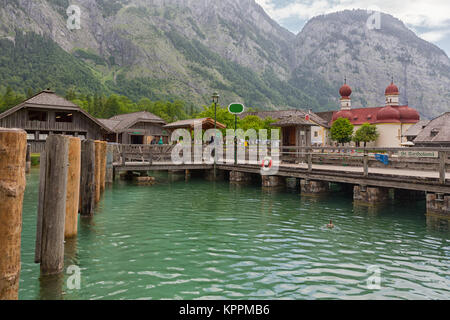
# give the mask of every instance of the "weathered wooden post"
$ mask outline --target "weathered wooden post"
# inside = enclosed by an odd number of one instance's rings
[[[18,129],[7,129],[1,128],[0,131],[0,300],[17,300],[18,296],[20,269],[21,245],[22,217],[22,210],[23,198],[26,182],[25,176],[26,144],[26,132]]]
[[[64,235],[66,211],[67,183],[69,143],[70,137],[59,135],[50,135],[47,139],[45,149],[45,166],[41,166],[41,170],[45,170],[45,183],[43,193],[40,199],[42,203],[39,209],[43,210],[37,214],[42,216],[38,219],[38,223],[36,245],[36,249],[40,251],[36,253],[36,260],[41,263],[41,275],[48,275],[60,273],[63,269],[64,257]]]
[[[65,238],[71,238],[77,236],[78,226],[78,214],[79,210],[80,188],[81,153],[81,142],[79,138],[71,137],[69,144],[69,150],[68,157],[69,161],[67,185],[66,206],[65,231]]]
[[[105,180],[106,184],[112,184],[114,180],[114,174],[113,170],[114,170],[113,164],[114,160],[114,146],[110,144],[107,145],[106,158],[106,173]]]
[[[81,172],[80,195],[80,214],[83,216],[92,216],[94,213],[96,197],[95,178],[95,172],[96,174],[95,165],[95,142],[92,140],[84,140],[81,144]]]
[[[151,146],[149,146],[149,165],[152,165],[153,163],[153,147]]]
[[[126,163],[126,149],[125,145],[122,145],[121,158],[121,164],[124,166]]]
[[[364,149],[363,163],[363,167],[364,177],[368,177],[369,171],[368,163],[369,157],[366,149]]]
[[[311,172],[312,172],[313,167],[312,166],[312,160],[313,156],[312,152],[313,150],[308,148],[307,150],[308,154],[308,171]]]
[[[102,142],[100,141],[95,141],[95,200],[97,204],[100,200],[101,196],[101,147]]]
[[[29,144],[27,144],[26,157],[26,173],[29,173],[31,168],[31,145]]]
[[[106,187],[106,176],[107,156],[107,142],[103,141],[101,141],[100,148],[100,192],[103,193]]]

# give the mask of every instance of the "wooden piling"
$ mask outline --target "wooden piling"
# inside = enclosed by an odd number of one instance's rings
[[[39,189],[38,204],[37,223],[36,234],[35,257],[35,263],[40,263],[41,261],[42,234],[42,226],[44,202],[45,181],[46,175],[46,153],[44,150],[40,155],[40,168]]]
[[[65,230],[65,239],[77,236],[78,224],[79,201],[80,195],[80,181],[81,159],[81,141],[79,138],[71,137],[69,143],[69,151],[68,156],[69,162],[67,184],[66,207]]]
[[[102,141],[100,145],[100,192],[103,193],[105,189],[106,185],[106,176],[107,156],[107,142],[103,141]]]
[[[31,168],[31,145],[29,144],[27,144],[26,157],[26,173],[29,173]]]
[[[101,196],[101,147],[102,142],[100,141],[95,141],[95,201],[97,204],[100,200]]]
[[[112,184],[114,180],[113,164],[114,150],[114,146],[109,144],[107,145],[106,158],[106,175],[105,180],[106,184]]]
[[[60,135],[50,135],[47,139],[45,149],[45,167],[41,166],[41,170],[45,170],[45,185],[43,194],[42,221],[40,250],[41,274],[44,275],[58,274],[63,270],[64,248],[64,234],[66,210],[67,182],[69,145],[69,137]]]
[[[0,300],[17,300],[18,296],[20,269],[21,240],[22,222],[22,210],[23,198],[26,182],[25,176],[27,135],[25,131],[17,129],[7,129],[1,128],[0,131]]]
[[[81,144],[81,172],[80,195],[80,214],[83,216],[92,216],[94,212],[96,200],[96,192],[95,181],[96,177],[95,162],[96,161],[95,154],[95,142],[92,140],[84,140]]]

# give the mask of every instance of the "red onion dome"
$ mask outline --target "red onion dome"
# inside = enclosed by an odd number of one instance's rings
[[[399,90],[397,86],[392,82],[386,89],[385,91],[385,95],[399,95]]]
[[[339,92],[342,98],[349,98],[352,93],[352,90],[350,86],[346,84],[345,84],[340,88]]]
[[[352,117],[353,117],[352,111],[348,110],[341,110],[337,112],[336,112],[333,117],[332,121],[334,122],[336,120],[340,118],[346,118],[352,121]]]
[[[377,122],[380,123],[396,123],[400,122],[400,114],[399,110],[396,109],[391,106],[386,106],[381,109],[377,114]]]
[[[400,113],[400,118],[402,123],[416,123],[420,120],[420,116],[418,112],[414,109],[409,107],[410,106],[402,106],[398,108],[398,109]]]

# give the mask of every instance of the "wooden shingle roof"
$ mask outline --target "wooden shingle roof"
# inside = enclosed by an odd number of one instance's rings
[[[28,99],[16,106],[0,114],[0,119],[4,118],[18,111],[23,108],[40,108],[61,110],[76,111],[80,112],[92,121],[102,129],[108,132],[110,131],[108,127],[77,105],[69,101],[64,98],[59,96],[54,92],[48,89],[40,92],[32,97]]]
[[[251,115],[257,116],[262,119],[269,117],[279,121],[275,123],[274,122],[273,126],[296,125],[312,125],[316,124],[327,128],[329,127],[328,122],[315,113],[311,111],[307,111],[298,109],[291,109],[287,110],[275,110],[267,111],[245,112],[240,115],[241,118]],[[305,120],[306,115],[310,115],[310,119],[313,123]]]
[[[172,123],[166,125],[163,127],[168,129],[189,128],[194,128],[195,123],[197,122],[201,122],[203,127],[207,126],[208,128],[210,127],[214,127],[214,119],[210,118],[201,118],[199,119],[192,119],[182,120]],[[220,129],[225,129],[226,127],[227,126],[219,122],[217,122],[217,128]]]
[[[428,120],[422,120],[420,121],[409,128],[408,129],[404,135],[404,136],[409,137],[415,137],[427,126],[430,121]]]
[[[450,142],[450,112],[447,112],[432,120],[428,124],[423,130],[419,133],[413,143],[439,143]]]
[[[120,132],[128,129],[138,122],[146,122],[155,123],[163,125],[167,123],[163,119],[147,111],[142,111],[138,112],[118,115],[114,116],[109,119],[99,119],[104,125],[110,128],[114,132]]]

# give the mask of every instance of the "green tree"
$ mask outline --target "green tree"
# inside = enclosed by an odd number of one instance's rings
[[[350,119],[344,118],[338,118],[333,124],[330,131],[331,131],[331,139],[336,142],[344,144],[349,142],[352,140],[352,136],[354,127],[349,120]]]
[[[379,136],[379,134],[375,125],[372,125],[368,123],[364,123],[355,133],[353,137],[353,141],[357,143],[364,142],[364,146],[365,148],[368,142],[372,142],[377,140]]]
[[[105,110],[103,115],[105,118],[109,118],[115,115],[116,115],[120,114],[121,110],[121,104],[118,96],[116,95],[111,95],[107,100],[105,104]]]
[[[226,125],[227,129],[233,129],[234,127],[235,119],[234,115],[229,112],[227,107],[223,107],[219,105],[217,105],[217,121],[225,125]],[[204,118],[208,117],[214,119],[214,105],[212,104],[211,106],[207,107],[208,106],[203,106],[204,110],[201,112],[197,114],[196,118]],[[240,120],[238,118],[238,125],[239,127],[239,122]]]
[[[2,112],[8,110],[8,109],[17,105],[25,100],[25,96],[21,94],[16,93],[11,87],[7,87],[6,91],[1,100],[0,107],[0,112]]]

